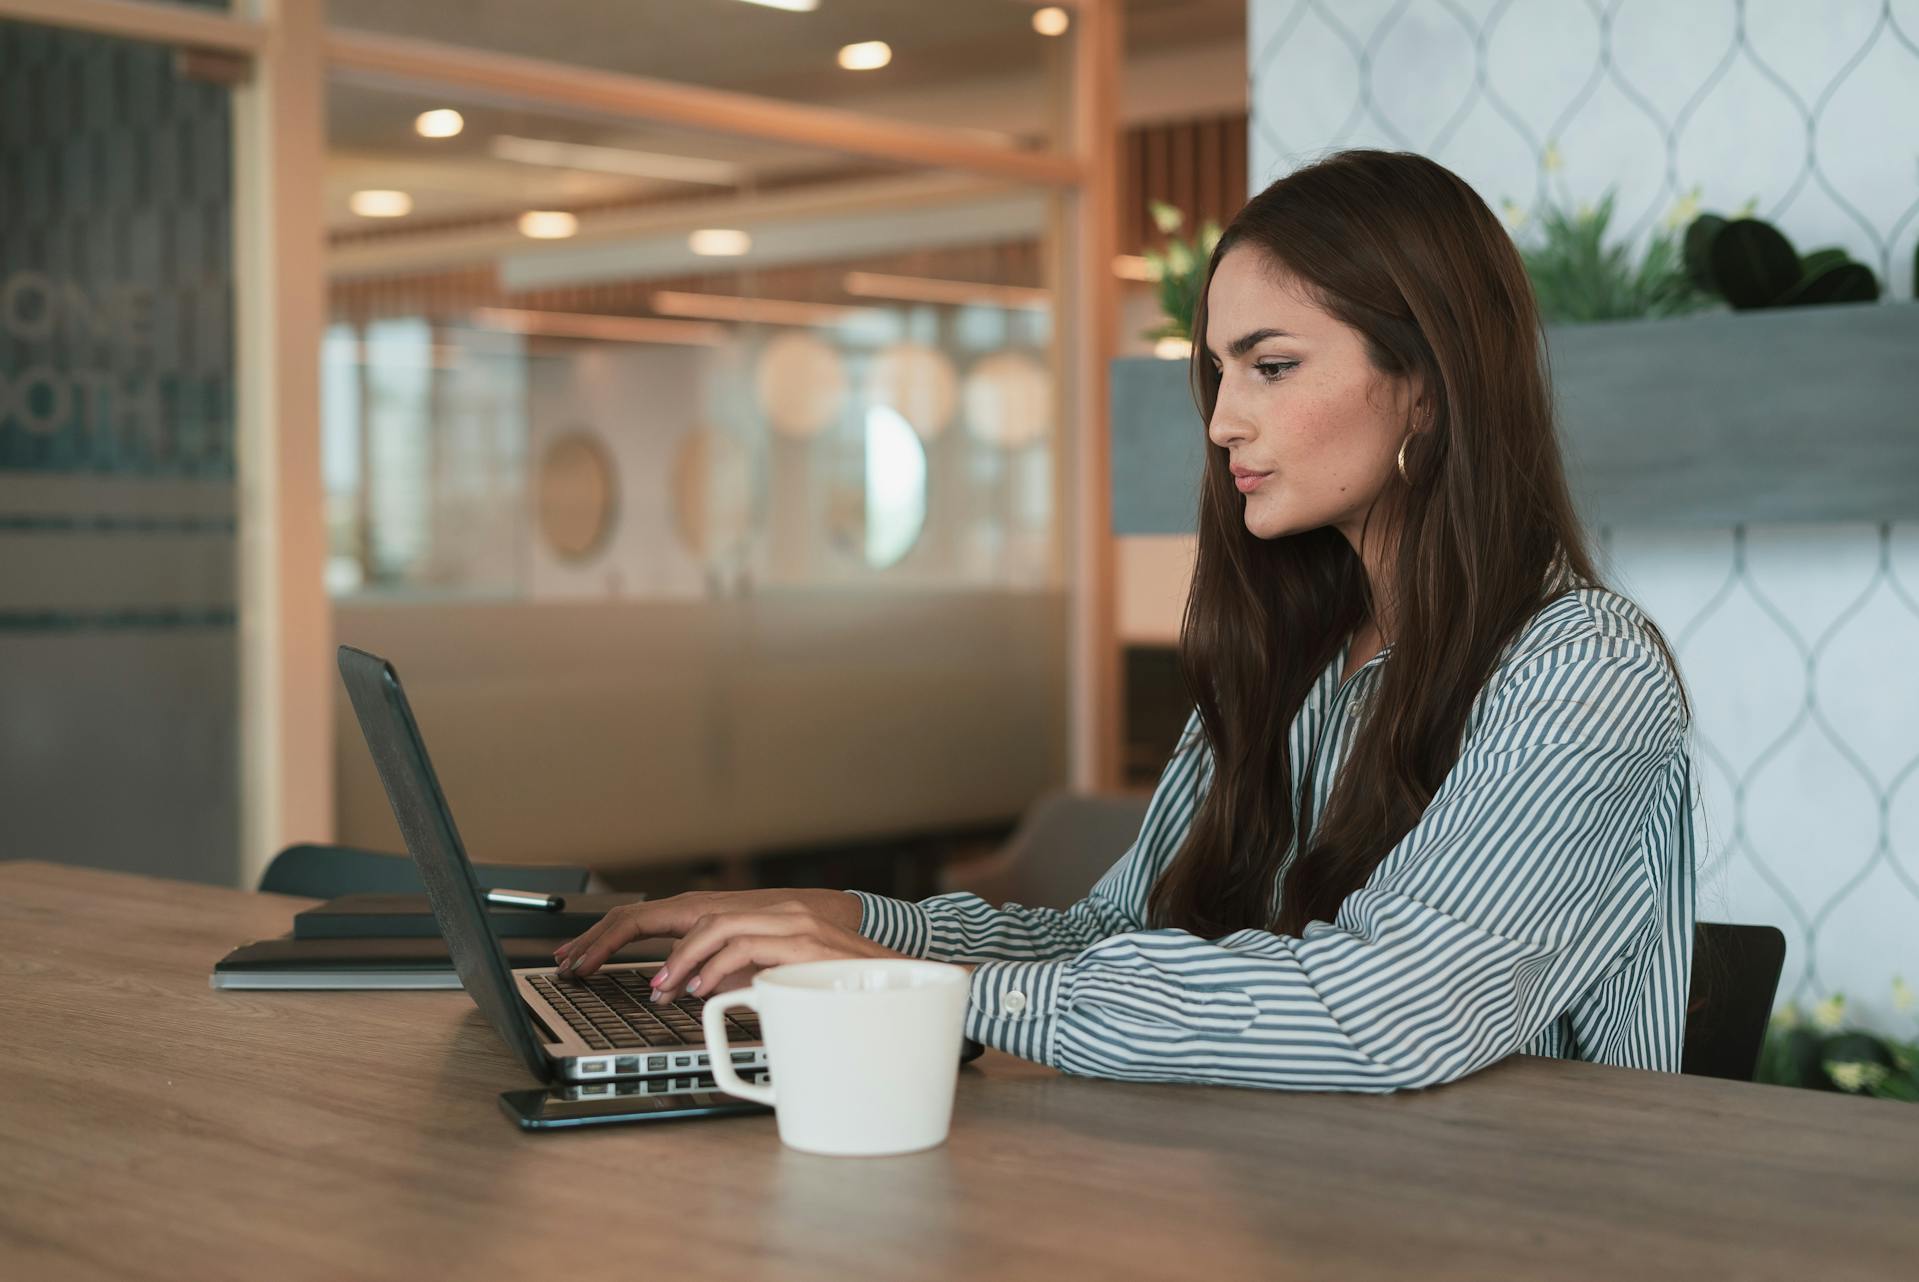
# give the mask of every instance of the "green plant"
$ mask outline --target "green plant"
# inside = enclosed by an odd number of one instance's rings
[[[1729,220],[1713,213],[1703,213],[1687,228],[1684,241],[1686,274],[1699,289],[1721,296],[1737,310],[1815,304],[1875,301],[1881,293],[1877,275],[1836,246],[1814,251],[1802,259],[1785,235],[1765,221],[1741,215]]]
[[[1152,200],[1149,205],[1156,229],[1168,238],[1163,250],[1147,249],[1144,256],[1157,287],[1158,298],[1165,320],[1142,335],[1149,340],[1172,339],[1190,340],[1192,323],[1204,270],[1221,235],[1220,225],[1210,219],[1202,225],[1197,239],[1190,242],[1174,235],[1183,224],[1184,216],[1180,210],[1162,201]]]
[[[1757,1081],[1906,1101],[1919,1101],[1919,1042],[1903,1041],[1846,1024],[1845,997],[1836,993],[1815,1006],[1808,1019],[1789,1001],[1771,1019],[1755,1077]],[[1893,978],[1893,1007],[1903,1012],[1913,1008],[1913,993],[1901,977]]]
[[[1615,193],[1610,188],[1595,208],[1583,204],[1571,213],[1549,204],[1541,207],[1536,220],[1540,230],[1537,244],[1519,246],[1544,321],[1573,322],[1685,314],[1714,306],[1716,301],[1692,280],[1682,259],[1678,221],[1695,198],[1682,201],[1654,233],[1637,268],[1630,263],[1625,245],[1606,246],[1603,239],[1613,212]],[[1510,200],[1504,202],[1509,222],[1516,230],[1531,220]]]

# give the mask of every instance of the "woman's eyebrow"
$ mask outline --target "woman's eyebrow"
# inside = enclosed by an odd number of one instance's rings
[[[1235,358],[1242,356],[1263,340],[1273,337],[1296,338],[1297,336],[1287,331],[1269,327],[1252,331],[1233,341],[1229,346],[1229,355]],[[1208,347],[1208,353],[1217,358],[1218,354]]]

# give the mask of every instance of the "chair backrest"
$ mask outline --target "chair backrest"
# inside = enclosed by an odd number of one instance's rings
[[[1747,1081],[1752,1080],[1763,1045],[1787,948],[1783,932],[1772,926],[1701,922],[1696,924],[1691,983],[1681,1069],[1683,1073]]]
[[[424,893],[424,886],[410,856],[334,845],[295,844],[278,853],[263,873],[259,886],[260,891],[325,899],[353,893]],[[557,894],[584,892],[588,881],[589,870],[574,867],[474,864],[474,871],[482,888],[509,888]]]
[[[1014,902],[1030,907],[1065,908],[1085,897],[1089,889],[1133,845],[1142,825],[1149,797],[1126,794],[1100,794],[1058,790],[1041,796],[1029,806],[1001,851],[987,859],[953,866],[942,878],[943,890],[968,890],[995,904]]]

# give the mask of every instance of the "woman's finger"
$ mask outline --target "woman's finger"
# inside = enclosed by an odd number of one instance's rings
[[[578,948],[571,947],[560,963],[561,973],[576,977],[592,973],[619,949],[636,939],[654,937],[670,933],[671,911],[662,900],[659,904],[642,903],[624,906],[608,913],[594,930],[583,936]]]
[[[555,963],[563,973],[570,973],[609,931],[625,931],[625,938],[600,955],[600,962],[631,939],[678,935],[688,918],[688,905],[684,896],[675,896],[664,899],[624,905],[611,910],[590,928],[555,951]]]
[[[622,909],[614,909],[605,914],[584,932],[563,944],[555,950],[555,962],[564,970],[569,959],[579,955],[597,939],[621,913]]]
[[[750,913],[721,913],[705,916],[682,937],[653,979],[654,997],[659,1000],[675,1000],[682,992],[691,991],[685,984],[710,957],[733,938],[742,935],[781,936],[811,931],[815,923],[809,915],[761,911]]]
[[[699,996],[706,996],[740,985],[728,981],[746,982],[758,970],[799,961],[819,960],[838,955],[809,934],[783,935],[736,935],[714,952],[688,985],[688,990]]]

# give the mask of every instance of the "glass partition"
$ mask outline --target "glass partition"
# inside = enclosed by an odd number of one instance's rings
[[[173,50],[119,38],[0,20],[0,500],[0,857],[56,860],[230,884],[239,868],[231,103],[228,89],[186,75]]]
[[[679,129],[338,81],[330,93],[331,322],[322,358],[331,583],[336,594],[422,594],[514,598],[682,599],[767,588],[859,587],[1052,589],[1061,582],[1055,472],[1059,441],[1047,265],[1048,192],[1015,184]]]

